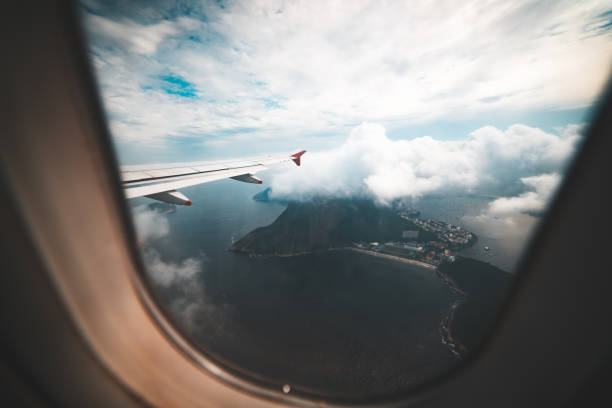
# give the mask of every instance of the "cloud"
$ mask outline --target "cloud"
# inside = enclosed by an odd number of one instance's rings
[[[141,254],[145,267],[146,274],[150,279],[159,295],[166,300],[174,318],[177,318],[184,328],[192,332],[198,332],[205,328],[212,333],[222,329],[225,314],[229,312],[226,307],[221,307],[209,301],[206,295],[203,274],[207,261],[206,255],[202,254],[198,257],[189,257],[176,262],[166,261],[152,245],[155,241],[166,236],[170,233],[169,223],[165,215],[158,211],[150,209],[146,206],[140,206],[132,208],[134,224],[141,246]]]
[[[490,215],[499,216],[503,216],[514,215],[519,213],[530,214],[539,214],[544,211],[554,192],[560,183],[561,177],[559,174],[553,173],[551,174],[544,174],[536,176],[520,178],[522,183],[534,191],[528,191],[517,196],[511,197],[504,197],[497,199],[490,203],[488,211]]]
[[[609,30],[590,30],[594,23],[600,28],[606,11],[605,2],[591,1],[517,2],[491,1],[452,2],[440,0],[417,2],[393,2],[355,1],[331,4],[324,1],[294,2],[233,2],[226,4],[187,2],[164,14],[147,7],[130,6],[128,12],[117,14],[118,7],[86,7],[86,28],[90,35],[90,46],[114,135],[120,141],[163,145],[177,137],[226,139],[240,129],[252,129],[248,137],[277,143],[285,138],[344,131],[349,125],[365,121],[403,125],[486,115],[491,112],[509,112],[560,109],[590,106],[597,98],[611,70],[612,38]],[[152,79],[171,74],[181,78],[198,90],[198,98],[189,99],[166,93]]]
[[[219,330],[224,320],[224,310],[209,300],[205,292],[205,284],[203,280],[203,274],[207,259],[204,254],[200,254],[200,258],[190,257],[177,262],[168,262],[163,260],[159,252],[150,246],[142,249],[142,255],[148,276],[172,313],[173,317],[179,320],[182,326],[191,332],[199,332],[205,328]]]
[[[156,24],[148,25],[142,25],[130,20],[119,22],[95,15],[89,15],[86,22],[91,34],[101,41],[108,41],[115,46],[124,48],[128,51],[145,56],[152,56],[157,50],[158,45],[167,37],[176,34],[178,31],[174,23],[167,21],[162,21]]]
[[[540,217],[545,211],[562,179],[561,175],[557,173],[547,173],[534,176],[521,178],[520,181],[527,191],[514,196],[498,198],[492,201],[479,214],[464,216],[462,222],[481,236],[486,238],[485,244],[494,245],[497,251],[507,254],[514,254],[515,258],[510,262],[511,266],[519,259],[518,255],[526,248],[526,241],[534,229]]]
[[[521,182],[527,191],[514,196],[498,198],[490,202],[479,214],[462,216],[461,222],[479,235],[483,240],[482,245],[488,245],[501,256],[507,258],[507,269],[512,270],[520,258],[519,254],[528,248],[527,241],[534,230],[542,215],[550,203],[562,177],[557,173],[548,173],[535,176],[521,178]]]
[[[402,197],[418,198],[428,194],[475,193],[510,195],[524,192],[526,188],[535,189],[536,198],[527,193],[524,197],[515,199],[526,201],[532,197],[531,208],[536,211],[539,200],[545,200],[545,196],[559,176],[542,174],[562,171],[567,161],[575,150],[580,137],[581,127],[572,125],[560,130],[559,134],[551,134],[536,128],[518,124],[502,130],[489,126],[478,129],[471,133],[467,139],[458,141],[439,141],[427,136],[410,140],[392,140],[387,137],[384,126],[371,123],[363,123],[352,130],[344,143],[338,148],[316,153],[309,153],[304,159],[300,168],[283,169],[271,177],[272,195],[279,198],[306,199],[316,195],[328,195],[342,197],[359,195],[372,197],[383,203]],[[501,209],[505,202],[498,204]]]
[[[152,249],[144,250],[144,259],[149,275],[156,284],[167,288],[176,285],[190,285],[196,276],[202,270],[202,260],[193,258],[188,258],[179,263],[171,263],[163,262],[158,252]]]
[[[169,232],[169,224],[167,219],[158,212],[147,208],[144,204],[143,205],[132,208],[132,215],[138,239],[140,243],[145,244],[151,240],[158,239],[168,234]]]

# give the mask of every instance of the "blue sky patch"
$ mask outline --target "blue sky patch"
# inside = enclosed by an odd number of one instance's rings
[[[160,75],[159,77],[162,81],[162,88],[167,94],[176,95],[187,98],[198,98],[197,90],[193,84],[185,80],[179,76],[172,74],[167,75]]]

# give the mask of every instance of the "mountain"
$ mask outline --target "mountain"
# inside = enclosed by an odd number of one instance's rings
[[[419,231],[419,241],[437,240],[437,233],[423,229],[399,215],[397,209],[377,206],[373,201],[365,199],[332,199],[319,198],[306,202],[290,202],[284,212],[270,225],[253,230],[231,246],[230,251],[246,253],[259,256],[275,255],[280,256],[311,255],[293,258],[298,264],[311,262],[311,257],[334,256],[325,252],[330,249],[346,247],[357,241],[375,242],[397,241],[402,239],[402,232],[406,230]],[[463,355],[476,349],[494,320],[513,276],[488,263],[465,257],[457,256],[454,262],[442,262],[438,267],[438,273],[454,290],[459,297],[455,307],[451,309],[444,325],[447,329],[448,340],[457,346],[457,351]],[[376,258],[366,257],[361,262],[366,264]],[[331,269],[339,269],[338,265],[329,264]],[[302,269],[291,267],[293,271]],[[315,272],[309,271],[308,277]]]
[[[346,246],[356,241],[384,241],[400,239],[404,230],[417,228],[413,223],[402,218],[392,208],[376,206],[373,201],[365,199],[333,199],[317,198],[306,202],[290,202],[284,212],[269,226],[257,228],[232,245],[230,251],[250,253],[257,255],[293,255]]]

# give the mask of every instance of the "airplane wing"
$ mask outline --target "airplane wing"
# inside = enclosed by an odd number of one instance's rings
[[[291,160],[299,167],[301,158],[305,151],[301,151],[290,156],[266,157],[259,159],[240,160],[225,162],[198,162],[145,165],[137,165],[121,166],[121,176],[125,194],[128,199],[142,196],[174,204],[191,205],[191,201],[177,190],[181,188],[226,178],[230,178],[243,182],[261,184],[262,180],[254,176],[256,172],[266,169],[270,165]]]

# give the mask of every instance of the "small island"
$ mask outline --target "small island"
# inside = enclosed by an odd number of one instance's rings
[[[269,187],[254,195],[253,198],[254,201],[261,201],[266,202],[270,201],[270,196],[271,188]]]

